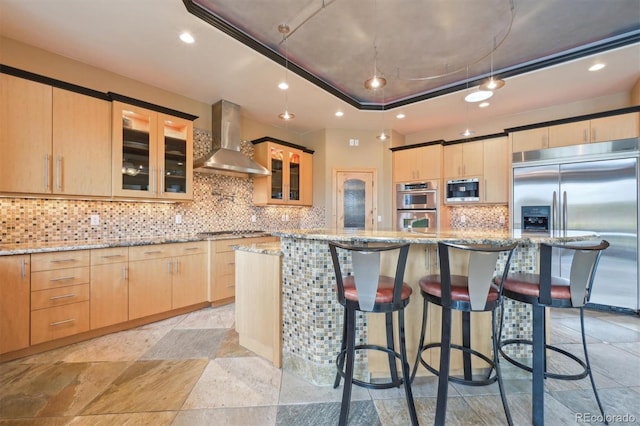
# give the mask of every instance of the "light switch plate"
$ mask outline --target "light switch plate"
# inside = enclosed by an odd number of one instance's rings
[[[90,215],[90,222],[92,226],[96,226],[100,225],[100,219],[99,215],[95,214],[94,215]]]

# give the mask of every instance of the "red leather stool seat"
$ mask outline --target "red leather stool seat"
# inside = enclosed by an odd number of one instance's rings
[[[538,274],[524,273],[515,273],[509,275],[505,283],[504,288],[505,291],[521,294],[526,296],[539,297],[540,287],[540,277]],[[569,280],[564,278],[556,277],[551,277],[551,295],[552,299],[562,299],[567,300],[571,299]]]
[[[460,275],[451,275],[452,286],[451,293],[451,297],[453,301],[459,301],[470,302],[468,283],[468,277]],[[419,285],[422,291],[425,293],[435,297],[441,297],[442,293],[442,285],[438,274],[423,276],[419,281]],[[492,285],[489,290],[487,300],[490,302],[497,301],[499,294],[497,288]]]
[[[390,303],[393,301],[394,279],[388,276],[380,276],[378,287],[375,298],[375,303]],[[356,289],[354,277],[351,275],[343,278],[345,298],[352,301],[359,301]],[[403,282],[401,294],[401,299],[404,300],[408,299],[412,293],[412,289],[407,284]]]

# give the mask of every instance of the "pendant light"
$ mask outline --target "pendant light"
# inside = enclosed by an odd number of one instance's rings
[[[505,81],[501,79],[496,79],[493,74],[493,55],[496,48],[496,43],[494,37],[494,43],[493,48],[490,55],[490,79],[484,83],[479,86],[480,90],[492,91],[497,90],[501,88],[505,85]]]
[[[375,90],[383,88],[387,83],[386,79],[378,75],[377,66],[377,58],[378,54],[377,47],[377,2],[374,2],[374,38],[373,42],[374,56],[374,63],[373,76],[366,80],[365,79],[364,86],[365,88],[371,90]]]
[[[280,89],[284,91],[285,105],[285,111],[281,113],[277,116],[281,119],[287,121],[291,120],[295,118],[295,114],[294,114],[288,110],[288,96],[287,91],[289,87],[288,82],[288,50],[286,42],[287,40],[287,35],[290,31],[290,27],[286,24],[280,24],[278,27],[278,31],[282,34],[285,54],[285,71],[284,80],[279,83],[278,86]]]

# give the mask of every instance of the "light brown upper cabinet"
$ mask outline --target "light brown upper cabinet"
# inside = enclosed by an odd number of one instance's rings
[[[484,168],[483,161],[483,141],[474,141],[445,146],[443,159],[444,169],[444,176],[445,180],[453,178],[466,177],[482,177]]]
[[[438,144],[398,150],[393,151],[393,179],[394,183],[401,182],[411,182],[409,181],[440,179],[441,175],[442,149],[442,145]]]
[[[51,192],[52,107],[52,87],[47,85],[5,74],[0,74],[0,132],[0,149],[3,153],[0,157],[0,192],[21,193],[44,193]]]
[[[117,101],[113,101],[113,142],[112,183],[114,196],[172,200],[189,200],[193,198],[193,125],[192,121],[168,115]]]
[[[636,112],[578,121],[514,132],[511,135],[513,152],[518,152],[589,143],[594,143],[613,140],[640,137],[640,113]]]
[[[483,153],[484,163],[484,180],[481,186],[481,202],[488,203],[508,203],[509,191],[508,193],[510,165],[508,143],[508,138],[506,136],[497,138],[488,139],[482,140],[484,147]]]
[[[3,124],[0,131],[0,146],[4,155],[0,159],[0,192],[89,196],[111,196],[110,172],[111,154],[110,105],[108,101],[5,74],[0,74],[0,119]]]
[[[253,203],[257,205],[311,205],[312,183],[312,155],[305,156],[302,147],[298,148],[269,141],[264,141],[254,145],[254,160],[266,167],[272,174],[268,176],[254,176],[254,184]]]
[[[53,87],[53,110],[52,193],[59,194],[94,196],[102,196],[107,197],[111,195],[111,128],[110,124],[111,110],[111,102]]]

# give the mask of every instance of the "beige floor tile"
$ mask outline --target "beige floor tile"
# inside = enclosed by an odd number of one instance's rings
[[[265,360],[258,357],[245,357],[243,358],[218,358],[210,362],[182,408],[184,409],[235,407],[277,405],[281,379],[281,371]]]
[[[177,412],[173,411],[163,411],[159,412],[134,413],[118,414],[110,414],[100,415],[80,416],[76,417],[68,423],[71,426],[112,426],[116,425],[121,426],[154,426],[171,425],[173,420],[176,416]]]
[[[237,426],[275,426],[278,408],[277,406],[264,406],[262,407],[224,408],[208,409],[182,410],[176,417],[171,426],[209,426],[214,425]]]
[[[180,323],[175,326],[176,329],[203,329],[232,328],[235,320],[235,303],[213,308],[206,308],[187,314],[185,318]]]
[[[85,415],[136,412],[179,410],[183,403],[202,373],[207,364],[207,360],[191,360],[157,361],[137,361],[124,371],[111,385],[108,389],[91,403],[81,414]]]

